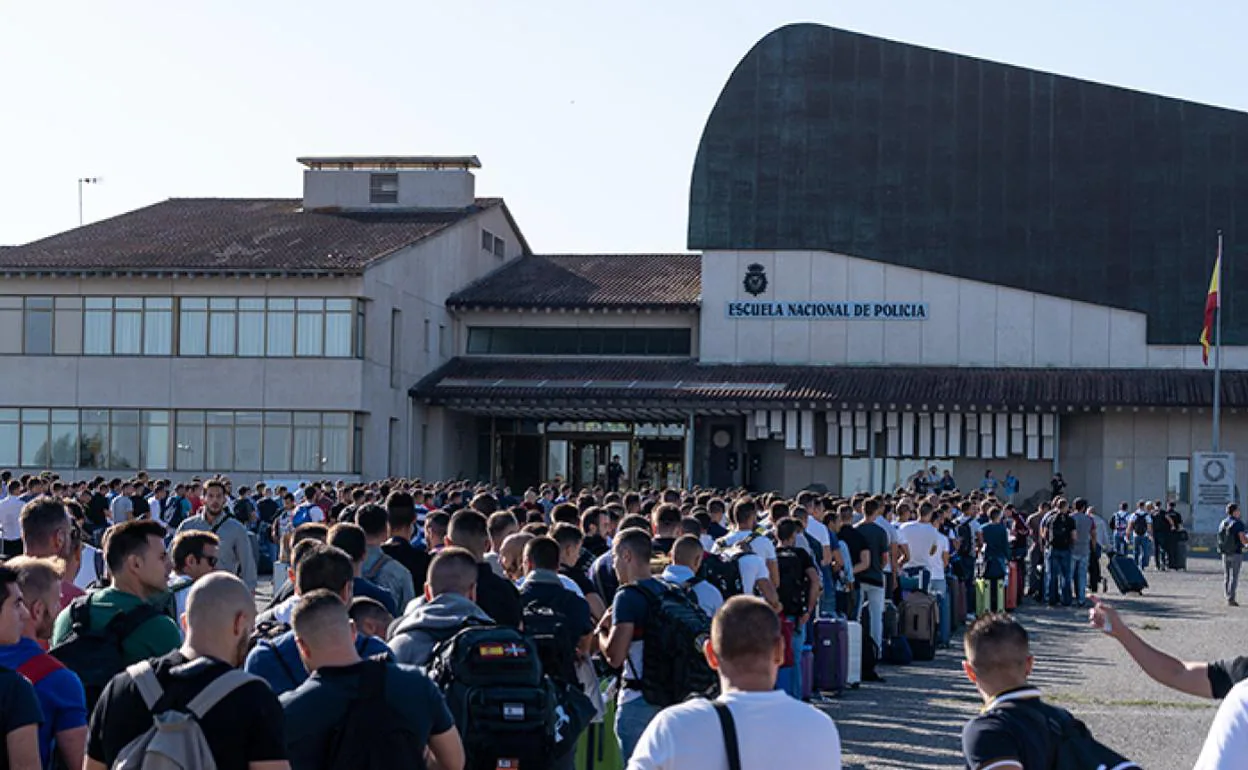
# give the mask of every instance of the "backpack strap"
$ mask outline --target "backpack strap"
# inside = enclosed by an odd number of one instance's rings
[[[187,704],[187,710],[197,718],[202,720],[209,711],[223,699],[240,687],[254,681],[262,682],[263,680],[238,669],[232,669],[215,679],[208,685]]]
[[[219,532],[231,515],[223,511],[217,523],[210,528],[213,534],[218,534]]]
[[[377,560],[362,576],[367,580],[375,583],[377,578],[387,562],[393,560],[387,555],[382,552]]]
[[[46,653],[40,653],[33,656],[15,670],[35,685],[51,674],[65,668],[57,659]]]
[[[105,632],[116,635],[117,641],[121,643],[148,621],[163,614],[159,608],[146,602],[128,611],[117,614],[111,619],[106,627]]]
[[[733,717],[729,708],[726,704],[716,701],[712,702],[719,721],[727,755],[729,770],[738,770],[742,768],[737,734]]]
[[[126,668],[126,672],[134,682],[148,710],[153,711],[159,701],[163,696],[164,692],[149,661],[143,660]]]

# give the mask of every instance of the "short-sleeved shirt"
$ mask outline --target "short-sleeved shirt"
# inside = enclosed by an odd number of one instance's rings
[[[619,589],[616,593],[612,606],[612,614],[613,622],[618,624],[629,623],[633,624],[633,633],[624,669],[624,681],[640,681],[644,674],[643,666],[644,636],[650,613],[650,603],[647,597],[638,589],[630,584]],[[658,594],[667,589],[655,578],[648,578],[639,582],[654,593]],[[623,688],[620,694],[620,703],[627,702],[641,697],[641,691],[637,689]]]
[[[860,534],[856,528],[847,524],[842,526],[838,533],[839,538],[847,545],[850,553],[851,563],[846,566],[847,573],[852,573],[855,566],[861,558],[862,551],[869,550],[869,545],[866,539]]]
[[[1242,656],[1234,658],[1217,661],[1208,663],[1207,672],[1213,699],[1224,699],[1235,685],[1248,679],[1248,656]]]
[[[1232,548],[1231,553],[1236,554],[1242,553],[1244,549],[1243,544],[1239,536],[1246,531],[1245,525],[1241,519],[1228,518],[1224,520],[1222,526],[1226,526],[1229,531],[1229,537]]]
[[[1008,531],[1004,524],[998,523],[987,524],[981,529],[984,543],[984,559],[999,560],[1008,560],[1010,553],[1008,535]]]
[[[60,668],[41,678],[35,686],[43,718],[39,729],[39,742],[43,765],[48,768],[57,733],[87,725],[87,715],[84,689],[77,675],[65,668]],[[24,637],[12,645],[0,646],[0,667],[16,670],[32,659],[46,654],[34,639]]]
[[[943,535],[929,522],[914,521],[901,525],[900,533],[905,539],[910,550],[910,562],[916,566],[923,566],[930,572],[933,579],[943,580],[945,572],[944,554],[948,554],[948,539]]]
[[[284,716],[277,698],[263,681],[257,680],[240,686],[224,698],[199,721],[219,768],[245,768],[251,762],[280,761],[286,758]],[[88,756],[110,767],[124,747],[152,726],[152,717],[131,677],[123,671],[109,682],[92,714],[87,747]],[[205,657],[189,661],[180,651],[150,661],[164,693],[156,711],[183,707],[213,681],[231,669],[225,662]]]
[[[0,727],[5,737],[18,729],[34,724],[40,724],[43,720],[41,708],[34,688],[26,678],[12,670],[0,669]],[[2,752],[0,767],[9,768],[7,750]]]
[[[546,673],[560,677],[565,682],[573,683],[577,681],[574,665],[575,661],[575,650],[582,638],[593,630],[588,604],[585,599],[561,586],[536,580],[529,580],[520,592],[522,607],[532,601],[540,606],[547,607],[563,615],[568,624],[566,637],[559,641],[568,646],[561,658],[567,663],[566,669],[558,672],[552,671]]]
[[[376,665],[375,661],[362,661],[348,666],[320,668],[295,690],[283,694],[280,699],[286,720],[286,743],[292,770],[312,770],[324,766],[335,733],[334,728],[345,721],[352,699],[359,693],[360,679],[365,665]],[[427,745],[429,737],[442,734],[454,727],[453,719],[441,693],[417,667],[387,662],[384,690],[386,703],[399,714],[419,742]]]
[[[870,566],[857,575],[859,581],[864,584],[875,586],[883,586],[884,582],[882,565],[885,554],[889,552],[890,542],[887,532],[875,522],[868,522],[864,521],[855,528],[857,532],[865,542],[870,553]]]
[[[1048,767],[1050,749],[1047,734],[1027,727],[1017,716],[1010,716],[1007,710],[1017,708],[1043,708],[1037,689],[1025,687],[999,694],[993,704],[1012,700],[1014,705],[1001,709],[989,708],[965,724],[962,733],[963,752],[967,767],[973,769],[991,767],[996,761],[1011,760],[1019,762],[1025,769]]]
[[[145,622],[126,638],[123,645],[124,657],[123,664],[130,665],[144,659],[165,655],[181,646],[181,635],[173,619],[163,614],[158,614]],[[109,587],[93,593],[89,596],[90,606],[90,624],[93,629],[103,629],[118,613],[131,611],[144,603],[142,598],[113,587]],[[68,636],[72,629],[71,608],[66,606],[55,619],[52,646],[59,644]]]
[[[562,576],[572,580],[576,585],[582,597],[586,597],[590,594],[598,594],[597,588],[586,572],[575,565],[564,565],[559,568],[558,573]]]

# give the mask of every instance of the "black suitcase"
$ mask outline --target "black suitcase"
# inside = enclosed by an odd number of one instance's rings
[[[1148,587],[1148,583],[1137,565],[1131,558],[1118,554],[1111,554],[1109,561],[1109,572],[1119,591],[1123,594],[1132,592],[1141,593],[1143,589]]]
[[[1170,568],[1178,570],[1186,570],[1187,566],[1188,544],[1186,540],[1178,540],[1173,544],[1173,548],[1171,554],[1171,561]]]

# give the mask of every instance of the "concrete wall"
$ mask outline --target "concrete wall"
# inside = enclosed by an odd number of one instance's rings
[[[1200,346],[1147,346],[1145,315],[827,252],[805,251],[721,251],[702,254],[702,358],[703,362],[852,365],[933,365],[1023,367],[1200,367]],[[854,302],[926,302],[930,313],[928,320],[729,319],[725,307],[731,300]],[[745,291],[742,280],[751,264],[763,265],[768,281],[767,289],[756,298]],[[1248,369],[1248,347],[1224,349],[1224,366]]]
[[[379,171],[375,170],[304,170],[304,206],[308,209],[334,208],[347,209],[455,209],[472,205],[474,201],[475,178],[471,172],[459,169]],[[374,204],[370,202],[371,175],[378,173],[392,173],[398,176],[398,202],[394,204]]]
[[[435,237],[400,252],[367,270],[363,278],[363,294],[370,299],[362,400],[371,417],[365,429],[365,476],[372,478],[384,476],[392,465],[403,474],[423,473],[426,478],[443,478],[431,469],[447,467],[456,471],[458,450],[451,433],[443,429],[441,416],[429,424],[430,448],[419,463],[420,420],[407,414],[412,405],[406,391],[415,383],[454,356],[462,343],[462,323],[448,312],[443,302],[455,291],[522,253],[520,237],[510,226],[502,210],[498,206],[458,224]],[[398,378],[390,379],[391,322],[393,309],[400,310]],[[399,419],[403,436],[402,457],[392,464],[389,457],[389,419]],[[486,229],[505,240],[507,251],[503,259],[481,248],[481,229]]]

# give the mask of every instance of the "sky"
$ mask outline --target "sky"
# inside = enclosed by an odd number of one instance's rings
[[[551,0],[370,1],[207,0],[196,4],[126,0],[0,1],[0,244],[23,243],[77,226],[78,178],[100,177],[82,190],[88,223],[172,197],[299,197],[303,154],[477,154],[477,194],[503,197],[536,252],[676,252],[685,250],[688,192],[692,163],[706,118],[733,68],[758,40],[784,23],[815,22],[920,45],[1248,111],[1248,83],[1242,43],[1248,3],[1208,0],[1174,3],[1155,0],[1029,3],[971,0],[823,0],[637,0],[627,3]]]

